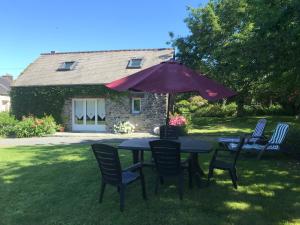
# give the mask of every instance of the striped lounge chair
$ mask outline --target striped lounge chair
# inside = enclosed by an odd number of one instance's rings
[[[255,143],[260,140],[265,139],[264,135],[264,131],[266,126],[267,120],[265,119],[260,119],[257,123],[254,131],[251,136],[245,139],[245,143]],[[221,137],[217,139],[220,144],[239,143],[240,139],[239,137]]]
[[[274,131],[272,136],[266,144],[251,143],[247,143],[243,145],[242,149],[245,151],[255,151],[258,153],[258,157],[256,158],[260,159],[263,153],[266,152],[277,152],[281,150],[282,145],[284,142],[288,132],[289,126],[287,123],[278,123]],[[238,144],[236,143],[229,143],[227,146],[229,150],[234,150],[237,148]]]

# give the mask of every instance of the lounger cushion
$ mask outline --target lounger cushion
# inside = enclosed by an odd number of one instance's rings
[[[253,144],[245,144],[242,149],[245,150],[253,150],[260,151],[264,149],[265,147],[265,145]],[[268,150],[272,150],[273,152],[273,150],[277,151],[275,150],[280,150],[280,149],[279,145],[270,145],[265,149]],[[236,143],[230,143],[229,145],[228,143],[228,148],[233,151],[236,150],[238,144]]]
[[[240,142],[240,138],[236,137],[221,137],[217,139],[218,142],[221,143],[219,142],[224,143],[238,143]],[[247,139],[246,137],[245,142],[245,143],[252,142],[250,143],[254,143],[258,141],[260,139],[258,138],[251,138]]]

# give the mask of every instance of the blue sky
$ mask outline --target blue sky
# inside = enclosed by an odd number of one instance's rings
[[[169,39],[168,31],[171,31],[180,36],[186,35],[188,31],[183,21],[187,15],[186,6],[196,7],[205,5],[208,0],[126,0],[112,0],[108,1],[98,0],[25,0],[0,0],[0,74],[9,73],[17,77],[22,70],[30,63],[34,61],[42,52],[59,51],[109,50],[114,49],[151,48],[169,47],[166,43]]]

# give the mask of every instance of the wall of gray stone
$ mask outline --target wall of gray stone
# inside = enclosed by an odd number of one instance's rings
[[[65,130],[68,131],[72,131],[72,99],[66,99],[62,110],[62,120],[64,124]]]
[[[128,121],[135,126],[135,131],[139,131],[152,132],[154,127],[161,125],[165,123],[167,107],[167,99],[166,95],[147,93],[141,94],[132,94],[129,96],[121,96],[117,98],[105,98],[106,116],[106,129],[109,133],[113,131],[113,126],[119,121]],[[72,131],[72,99],[67,99],[65,102],[62,113],[62,116],[66,130]],[[141,97],[141,113],[137,114],[131,113],[131,105],[132,97]]]

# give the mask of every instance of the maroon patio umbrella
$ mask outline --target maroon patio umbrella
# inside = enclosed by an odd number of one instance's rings
[[[119,91],[127,91],[127,90],[148,92],[153,93],[169,94],[169,101],[170,99],[170,94],[188,92],[198,92],[200,96],[208,100],[217,100],[230,97],[236,95],[235,92],[225,87],[221,84],[203,75],[198,73],[178,62],[174,61],[167,61],[140,71],[131,75],[112,82],[106,85],[106,87]],[[168,105],[167,122],[168,124],[169,114],[169,107]]]

